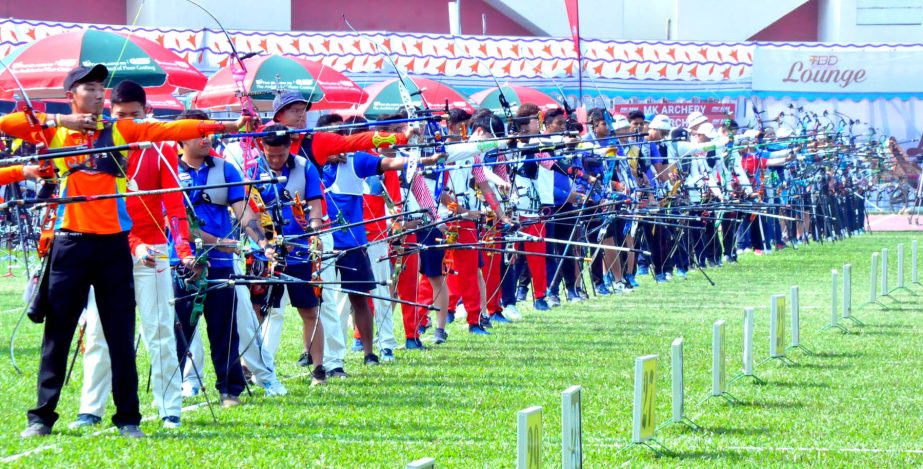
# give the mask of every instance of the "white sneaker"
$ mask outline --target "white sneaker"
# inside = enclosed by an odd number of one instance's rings
[[[194,383],[187,381],[182,383],[182,396],[185,398],[190,398],[195,396],[200,393],[200,387]]]
[[[502,312],[503,316],[511,320],[516,321],[521,319],[521,315],[516,305],[508,305],[503,308]]]
[[[283,396],[287,395],[287,390],[281,382],[274,376],[270,380],[262,383],[264,389],[267,396]]]
[[[614,282],[613,284],[612,291],[617,294],[624,294],[628,291],[625,288],[624,284],[621,282]]]
[[[181,422],[180,417],[174,416],[167,416],[162,419],[163,427],[166,429],[175,429],[181,427]]]

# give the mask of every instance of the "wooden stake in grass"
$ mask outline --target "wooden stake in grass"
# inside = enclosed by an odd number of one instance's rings
[[[750,378],[757,384],[765,384],[765,381],[756,376],[753,371],[754,367],[753,358],[753,343],[755,318],[755,311],[753,307],[748,307],[744,309],[743,326],[743,342],[742,365],[742,370],[738,375],[731,379],[730,384],[745,378]]]
[[[735,405],[740,403],[734,396],[727,392],[726,367],[725,325],[725,320],[718,320],[713,325],[712,358],[712,383],[710,395],[705,398],[702,402],[706,401],[713,398],[722,398],[730,404]]]
[[[533,406],[518,412],[518,444],[517,469],[538,469],[542,467],[542,414],[543,408],[540,406]]]
[[[583,464],[582,451],[582,390],[581,386],[573,386],[562,392],[562,467],[565,469],[581,469]]]
[[[673,342],[671,348],[671,373],[672,389],[671,418],[666,421],[657,427],[657,431],[671,425],[679,424],[687,426],[694,431],[699,431],[701,427],[685,415],[684,400],[684,377],[683,350],[684,338],[676,338]]]
[[[790,290],[791,316],[791,345],[785,349],[787,350],[800,350],[807,355],[813,355],[813,352],[808,348],[801,344],[800,331],[800,294],[798,286],[792,286]]]

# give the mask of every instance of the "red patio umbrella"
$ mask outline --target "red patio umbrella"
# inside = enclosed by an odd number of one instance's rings
[[[272,100],[280,91],[296,91],[302,93],[305,99],[312,103],[311,110],[336,109],[345,109],[363,102],[368,96],[358,85],[338,71],[322,63],[289,56],[268,55],[249,58],[244,60],[247,71],[244,81],[245,91],[250,94],[258,111],[264,112],[272,110]],[[221,69],[209,79],[204,89],[195,96],[194,107],[201,109],[224,109],[239,110],[238,86],[235,82],[230,66]]]
[[[524,103],[531,103],[536,105],[543,110],[548,110],[562,107],[560,103],[546,93],[528,87],[511,85],[507,84],[502,87],[503,93],[514,112],[520,106]],[[471,95],[470,99],[481,107],[485,107],[490,109],[494,112],[502,114],[503,110],[499,100],[500,89],[494,86]]]
[[[475,109],[471,102],[455,89],[445,84],[434,80],[419,78],[415,78],[408,84],[408,91],[413,94],[412,99],[415,106],[422,107],[423,101],[435,110],[444,109],[447,99],[450,108],[460,108],[473,113]],[[357,109],[369,119],[379,119],[383,116],[396,113],[403,109],[403,103],[400,97],[399,86],[399,80],[395,78],[368,86],[365,90],[370,98]],[[423,100],[419,98],[422,93]],[[423,91],[418,94],[418,89]]]
[[[80,64],[88,65],[100,63],[106,65],[111,75],[106,87],[111,87],[124,80],[132,80],[147,88],[156,88],[168,94],[176,89],[187,90],[198,90],[205,86],[207,78],[194,67],[171,51],[150,40],[133,35],[89,29],[49,36],[15,50],[4,61],[8,67],[0,73],[0,88],[9,91],[19,90],[10,70],[20,82],[31,99],[64,97],[63,82],[68,71]]]

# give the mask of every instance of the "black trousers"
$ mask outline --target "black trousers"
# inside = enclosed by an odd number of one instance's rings
[[[737,260],[736,250],[739,221],[737,212],[725,212],[722,216],[720,222],[720,226],[722,238],[720,248],[727,257],[731,260]],[[715,255],[719,261],[721,258],[721,254]]]
[[[112,373],[112,393],[116,411],[111,420],[115,426],[138,425],[141,419],[138,397],[138,380],[134,347],[135,329],[135,300],[133,278],[133,263],[126,233],[110,235],[87,235],[75,233],[63,233],[55,237],[50,254],[48,289],[45,301],[46,315],[38,379],[36,407],[28,411],[29,422],[53,426],[59,417],[55,411],[66,374],[70,346],[81,314],[86,305],[90,287],[94,287],[101,326],[109,348]]]
[[[647,243],[648,249],[651,253],[649,266],[653,271],[655,275],[666,273],[667,257],[671,246],[669,242],[671,238],[669,228],[666,226],[643,223],[642,227],[645,239]]]
[[[234,286],[212,290],[206,294],[203,316],[209,341],[211,357],[216,376],[216,388],[219,393],[239,396],[245,389],[244,377],[238,356],[239,342],[236,319],[235,290]],[[178,352],[181,371],[184,367],[187,354],[184,345],[191,341],[195,329],[191,323],[192,301],[177,301],[175,306],[184,337],[177,336]],[[233,273],[233,267],[210,267],[206,278],[210,280],[227,280]],[[174,289],[177,298],[190,294],[176,285]]]
[[[546,271],[549,294],[558,295],[561,279],[563,278],[566,290],[573,290],[576,286],[576,265],[574,259],[564,259],[548,257],[546,261]],[[579,240],[575,231],[575,221],[570,220],[565,222],[559,221],[547,221],[546,226],[546,238],[567,241]],[[546,247],[546,253],[551,254],[574,256],[579,255],[574,247],[564,244],[547,242]],[[573,204],[567,204],[553,207],[553,213],[561,213],[574,210]]]

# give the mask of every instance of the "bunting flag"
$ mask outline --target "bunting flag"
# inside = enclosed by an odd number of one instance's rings
[[[579,29],[577,0],[565,0],[572,36],[568,38],[506,37],[486,37],[377,32],[360,39],[349,33],[229,31],[239,51],[245,53],[284,55],[322,62],[342,73],[388,73],[372,41],[383,44],[397,62],[415,75],[464,78],[541,79],[548,75],[579,77],[581,70],[591,71],[597,80],[650,80],[680,82],[749,83],[755,44],[751,43],[712,43],[653,41],[614,41],[581,38]],[[11,19],[2,19],[0,23],[0,54],[10,54],[20,46],[48,36],[87,29],[130,33],[157,42],[181,57],[187,57],[201,72],[210,73],[228,64],[229,44],[219,31],[204,29],[150,28],[119,25],[96,25]]]

